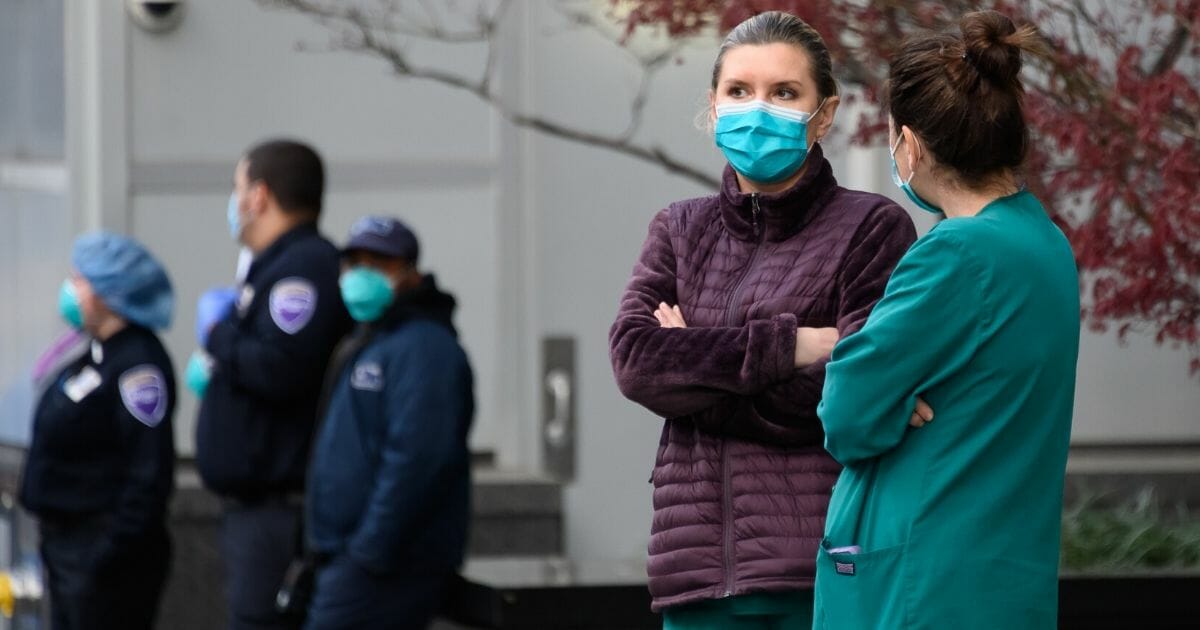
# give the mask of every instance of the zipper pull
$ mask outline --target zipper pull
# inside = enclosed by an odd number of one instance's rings
[[[761,210],[759,204],[759,193],[754,193],[751,195],[752,201],[752,224],[755,237],[759,236],[759,225],[758,221]]]

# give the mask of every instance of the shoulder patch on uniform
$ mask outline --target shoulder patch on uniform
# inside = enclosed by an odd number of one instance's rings
[[[350,384],[353,389],[368,391],[382,391],[384,387],[383,371],[381,366],[378,362],[372,361],[364,361],[355,365],[351,374]]]
[[[122,401],[125,407],[134,418],[149,427],[156,427],[164,418],[168,404],[169,393],[162,372],[154,365],[141,365],[125,372],[119,379],[119,388]]]
[[[312,283],[302,278],[294,277],[278,281],[271,290],[269,302],[270,314],[274,323],[284,332],[290,335],[294,335],[302,330],[311,320],[315,312],[318,296],[316,289]]]

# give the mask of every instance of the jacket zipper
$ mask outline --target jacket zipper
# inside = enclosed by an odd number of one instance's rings
[[[765,236],[765,230],[759,231],[759,217],[761,213],[758,193],[751,193],[752,205],[752,220],[753,232],[756,239],[755,246],[744,270],[738,280],[727,304],[726,325],[731,327],[744,283],[752,270]]]
[[[733,567],[733,543],[732,488],[727,441],[723,440],[721,446],[722,492],[723,530],[723,573],[724,585],[722,597],[732,597],[734,584]],[[760,234],[759,219],[761,212],[758,193],[752,193],[752,224],[756,243],[746,267],[734,288],[727,306],[726,325],[732,327],[734,318],[744,284],[756,261],[765,235],[765,229]]]

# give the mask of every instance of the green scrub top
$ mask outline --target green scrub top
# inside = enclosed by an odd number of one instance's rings
[[[835,487],[817,563],[814,627],[841,630],[900,628],[1040,629],[1056,627],[1059,550],[1063,487],[1073,406],[1080,323],[1079,280],[1070,244],[1033,195],[1024,191],[993,201],[976,216],[946,219],[915,244],[898,265],[882,297],[862,329],[842,340],[834,350],[818,412],[826,431],[826,449],[845,467]],[[934,420],[921,429],[908,426],[918,394],[934,408]]]

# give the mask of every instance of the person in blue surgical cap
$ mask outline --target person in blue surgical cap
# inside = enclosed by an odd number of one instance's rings
[[[59,311],[67,323],[91,339],[86,351],[59,371],[41,396],[34,413],[32,439],[21,482],[19,502],[39,520],[42,559],[47,569],[53,630],[152,628],[168,571],[170,544],[165,522],[168,500],[172,491],[175,455],[172,422],[176,398],[175,373],[157,333],[171,325],[174,302],[173,288],[163,267],[143,246],[131,239],[106,232],[79,237],[72,251],[72,273],[60,288]]]

